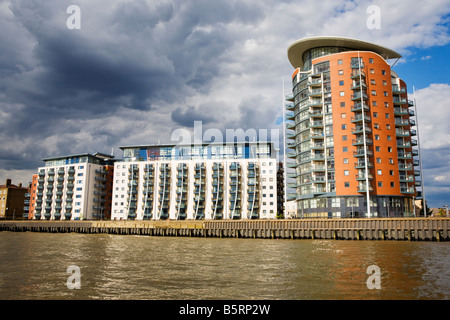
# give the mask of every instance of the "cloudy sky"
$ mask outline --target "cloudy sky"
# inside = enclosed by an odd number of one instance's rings
[[[425,178],[425,192],[431,207],[438,207],[450,203],[450,91],[448,58],[450,51],[450,0],[435,0],[427,2],[416,0],[380,1],[310,0],[132,0],[22,0],[0,0],[0,184],[8,177],[15,183],[27,183],[45,157],[82,153],[104,152],[122,156],[118,146],[134,144],[170,143],[175,129],[192,130],[195,121],[202,121],[202,130],[213,129],[273,130],[281,129],[283,82],[287,94],[293,69],[287,58],[287,47],[293,42],[304,37],[329,35],[358,38],[389,47],[403,55],[393,68],[406,82],[412,99],[414,86],[419,118],[419,129]],[[71,4],[80,7],[80,29],[70,29],[71,13],[66,10]],[[366,9],[375,4],[380,10],[380,28],[369,28],[367,22],[374,17]]]

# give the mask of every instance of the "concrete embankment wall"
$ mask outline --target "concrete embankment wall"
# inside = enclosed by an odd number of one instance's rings
[[[67,232],[94,234],[98,233],[128,235],[169,236],[236,238],[289,239],[325,239],[348,240],[394,240],[427,241],[450,241],[450,218],[393,218],[351,219],[267,220],[241,220],[201,221],[75,221],[0,221],[0,231],[69,233]]]

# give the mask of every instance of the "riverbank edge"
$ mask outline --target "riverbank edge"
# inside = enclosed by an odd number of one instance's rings
[[[395,240],[418,241],[450,241],[450,218],[446,217],[433,218],[369,218],[347,219],[288,219],[266,220],[203,220],[199,221],[189,220],[170,220],[108,221],[104,220],[86,221],[42,221],[30,220],[0,221],[0,231],[66,233],[70,232],[92,234],[100,233],[124,235],[136,235],[186,237],[245,238],[274,239],[324,239],[347,240]]]

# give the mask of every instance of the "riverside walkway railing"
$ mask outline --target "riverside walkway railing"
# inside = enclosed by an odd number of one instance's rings
[[[0,231],[26,232],[75,233],[97,234],[101,233],[123,235],[142,235],[153,236],[239,238],[270,239],[324,239],[347,240],[398,240],[421,241],[450,241],[450,218],[443,217],[437,218],[394,218],[320,219],[242,220],[192,220],[176,221],[172,220],[148,221],[32,221],[0,221]]]

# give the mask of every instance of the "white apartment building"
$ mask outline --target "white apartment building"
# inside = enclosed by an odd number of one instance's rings
[[[38,169],[38,183],[36,187],[36,203],[33,215],[33,219],[55,220],[65,220],[102,219],[107,218],[110,213],[110,195],[111,190],[108,190],[108,180],[112,178],[113,162],[113,156],[97,153],[93,154],[83,154],[43,159],[45,166]],[[110,184],[109,189],[112,189],[112,181],[109,181]]]
[[[159,220],[169,219],[173,220],[226,219],[272,219],[276,218],[277,200],[277,172],[276,155],[273,145],[267,142],[250,143],[183,145],[155,145],[120,147],[123,151],[123,161],[115,162],[114,172],[111,216],[112,220]]]

